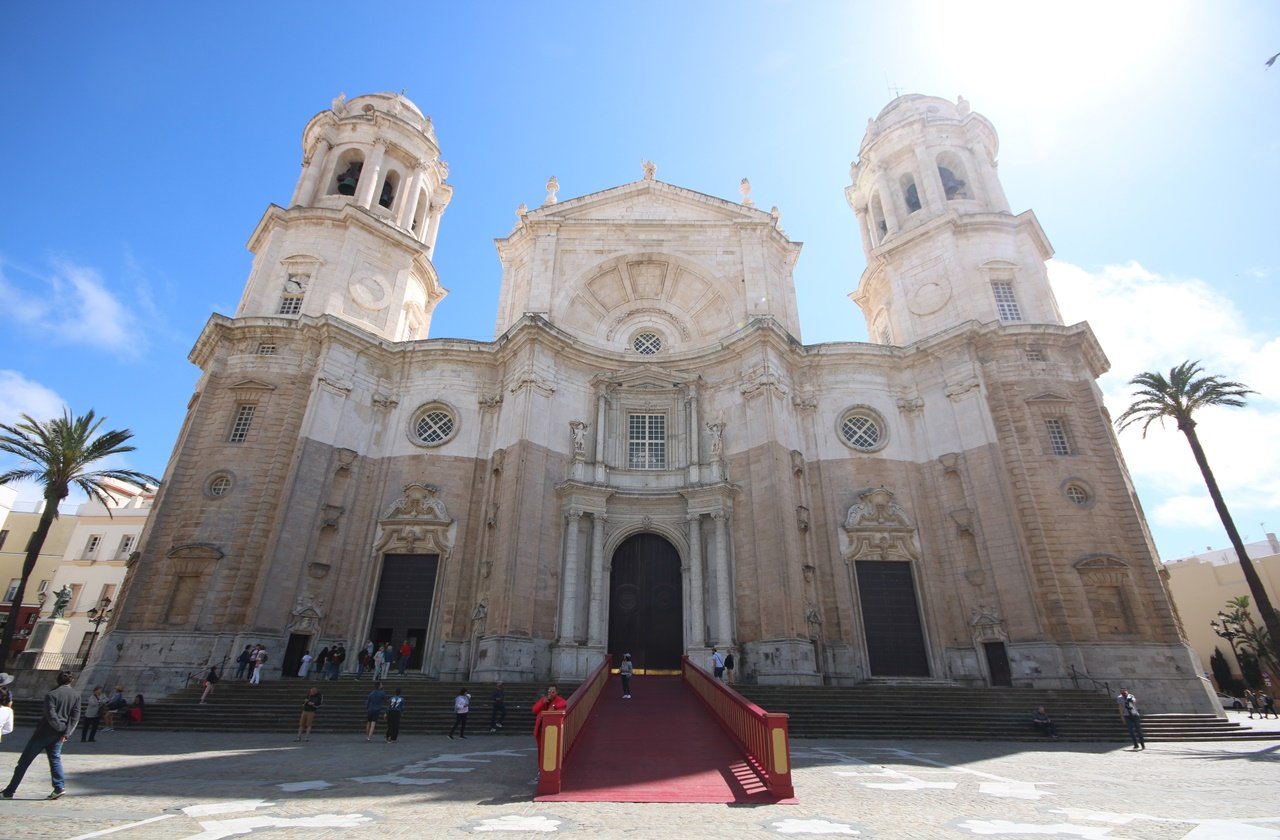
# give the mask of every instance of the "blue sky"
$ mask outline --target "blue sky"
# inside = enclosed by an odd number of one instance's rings
[[[1174,3],[778,2],[597,4],[73,3],[9,5],[0,38],[0,74],[10,93],[0,144],[7,198],[0,217],[0,422],[92,408],[138,436],[128,466],[162,474],[198,374],[185,357],[211,311],[233,313],[251,263],[244,244],[268,202],[288,203],[299,170],[301,128],[336,95],[402,89],[433,119],[456,194],[443,219],[435,263],[450,294],[435,312],[432,337],[492,338],[500,274],[492,240],[510,231],[518,204],[539,205],[554,173],[562,200],[640,178],[642,158],[654,160],[664,181],[736,201],[739,179],[750,177],[757,206],[781,208],[783,228],[805,246],[795,273],[804,341],[866,340],[863,316],[848,299],[864,266],[859,235],[842,193],[867,121],[899,91],[964,97],[1000,131],[1000,175],[1013,209],[1034,209],[1057,252],[1051,273],[1066,321],[1090,320],[1113,365],[1100,383],[1114,415],[1123,409],[1129,376],[1191,358],[1260,392],[1248,409],[1205,413],[1200,431],[1241,530],[1252,541],[1280,526],[1280,317],[1273,288],[1280,269],[1275,203],[1280,185],[1280,69],[1262,66],[1280,47],[1280,6],[1267,2]],[[1129,432],[1120,439],[1163,558],[1170,559],[1226,543],[1185,445],[1177,434],[1153,432],[1146,441]]]

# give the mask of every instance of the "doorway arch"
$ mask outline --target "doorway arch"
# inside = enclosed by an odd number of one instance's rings
[[[654,670],[678,670],[684,650],[683,635],[683,598],[681,565],[678,550],[667,540],[655,533],[637,533],[624,540],[613,553],[610,578],[608,650],[616,664],[629,652],[637,669]]]

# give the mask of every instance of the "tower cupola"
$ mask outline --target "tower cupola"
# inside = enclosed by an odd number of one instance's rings
[[[1045,262],[1053,252],[1032,212],[1012,215],[997,174],[998,137],[990,121],[972,111],[963,96],[955,102],[924,95],[905,95],[892,101],[868,124],[845,196],[857,217],[868,266],[852,299],[863,309],[872,342],[905,345],[966,321],[1014,323],[1062,323],[1048,283]]]

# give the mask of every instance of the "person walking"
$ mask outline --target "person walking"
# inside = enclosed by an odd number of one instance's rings
[[[238,655],[236,660],[237,666],[235,677],[236,680],[244,679],[252,658],[253,645],[246,645],[243,651]]]
[[[304,650],[300,663],[298,674],[298,678],[305,680],[309,677],[313,661],[313,657],[308,650]]]
[[[1280,715],[1275,708],[1273,695],[1264,692],[1262,695],[1262,716],[1265,720],[1268,714],[1275,716],[1278,719],[1280,719]]]
[[[71,687],[72,675],[68,672],[60,672],[57,677],[57,687],[45,695],[43,713],[17,763],[10,781],[0,794],[5,799],[12,799],[28,768],[37,755],[43,751],[48,757],[53,789],[47,798],[51,800],[61,798],[65,793],[65,782],[61,757],[62,746],[77,727],[81,712],[81,700],[78,692]]]
[[[220,679],[217,671],[216,666],[211,666],[204,680],[204,690],[200,699],[200,704],[205,704],[208,696],[212,694],[216,685]]]
[[[725,667],[725,680],[726,684],[733,684],[733,674],[736,664],[733,652],[730,650],[726,652],[724,661]]]
[[[1117,700],[1121,715],[1124,720],[1133,743],[1133,750],[1145,750],[1145,737],[1142,729],[1140,713],[1138,709],[1137,698],[1125,688],[1121,688]]]
[[[1255,698],[1253,692],[1247,688],[1243,693],[1243,699],[1249,715],[1249,719],[1253,719],[1255,710]]]
[[[373,689],[366,698],[366,741],[370,741],[382,712],[387,697],[380,681],[374,681]]]
[[[619,673],[621,681],[623,699],[632,699],[631,690],[631,679],[634,671],[631,654],[625,653],[619,667]]]
[[[455,732],[459,732],[461,738],[466,739],[465,730],[470,708],[470,695],[465,688],[460,688],[457,695],[454,699],[454,707],[455,719],[448,736],[452,741]]]
[[[95,742],[101,719],[102,708],[105,703],[102,686],[96,686],[86,702],[83,714],[84,726],[81,731],[81,742]]]
[[[491,715],[489,727],[489,732],[494,733],[499,729],[503,728],[506,713],[505,702],[505,691],[503,681],[496,682],[490,698],[491,702]]]
[[[399,732],[402,714],[404,710],[404,700],[401,687],[397,687],[393,696],[389,698],[386,711],[387,723],[387,732],[385,738],[386,743],[393,743],[397,741]]]
[[[314,663],[314,678],[318,680],[326,678],[326,670],[330,655],[330,650],[328,646],[324,646],[320,651],[316,657]]]
[[[399,649],[398,666],[398,672],[400,676],[404,675],[406,671],[412,651],[412,647],[408,639],[405,639]]]
[[[309,690],[304,700],[300,717],[297,735],[294,740],[298,741],[303,740],[309,741],[312,728],[317,710],[322,704],[322,695],[318,687],[312,686]]]

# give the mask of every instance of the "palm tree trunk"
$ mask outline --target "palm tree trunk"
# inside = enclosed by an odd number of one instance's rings
[[[29,577],[33,571],[52,523],[57,515],[57,503],[46,499],[45,506],[38,524],[29,541],[19,583],[9,607],[9,612],[0,644],[0,666],[5,666],[10,655],[10,651],[17,626],[20,609]]]
[[[1272,656],[1280,659],[1280,620],[1272,605],[1267,592],[1250,559],[1218,486],[1193,426],[1181,428],[1187,438],[1206,485],[1236,554],[1253,598],[1268,631]]]

